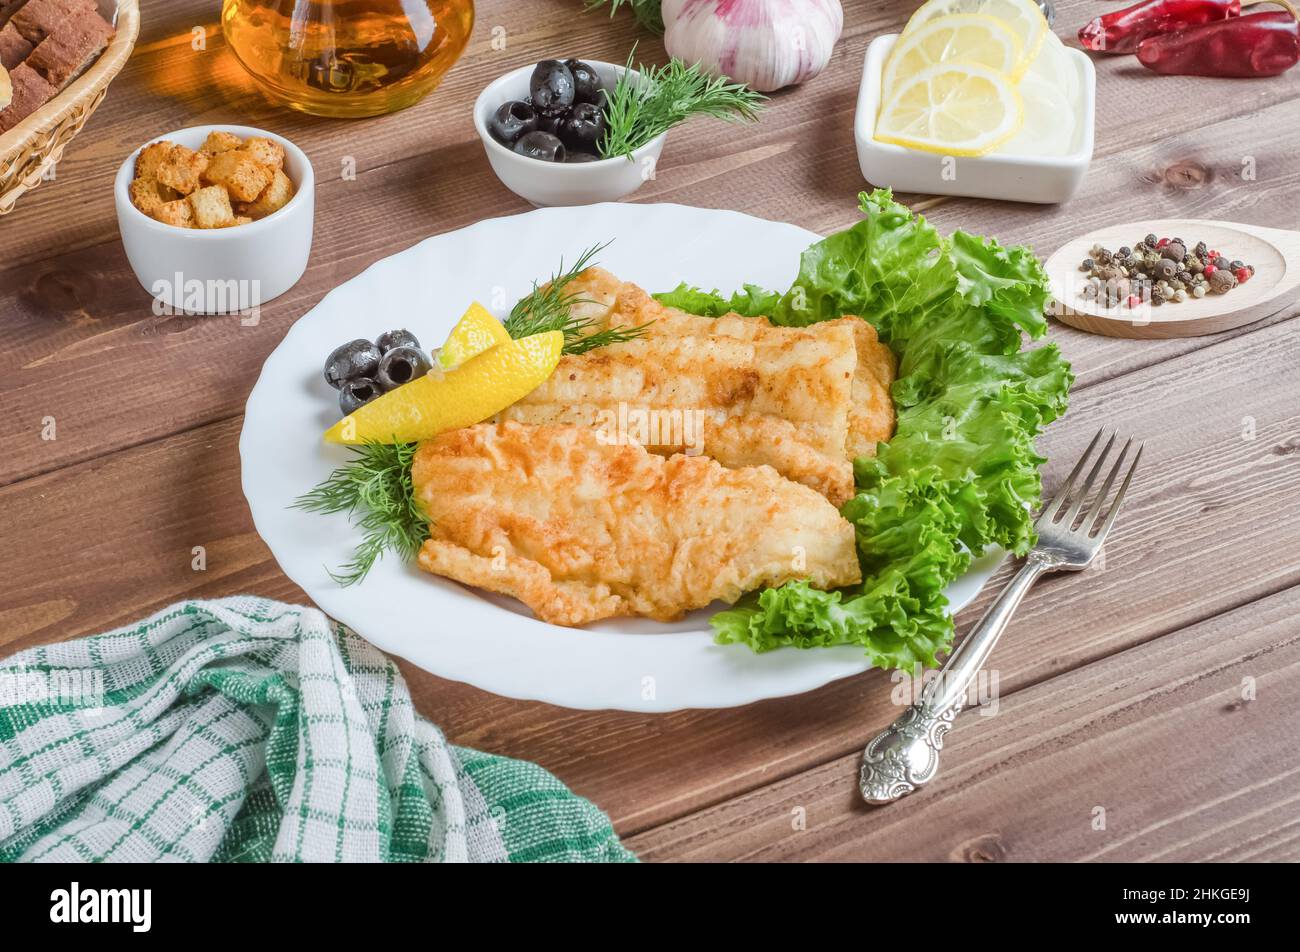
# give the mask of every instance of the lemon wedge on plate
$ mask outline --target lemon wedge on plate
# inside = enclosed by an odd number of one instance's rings
[[[550,331],[494,345],[449,371],[436,367],[428,374],[372,400],[335,424],[323,435],[327,442],[349,444],[373,442],[412,442],[430,438],[444,432],[484,421],[522,398],[548,378],[559,361],[564,340],[562,331]]]
[[[900,41],[931,20],[956,14],[974,14],[996,18],[1020,38],[1022,47],[1017,74],[1037,57],[1039,50],[1051,29],[1034,0],[927,0],[913,14],[905,27]]]
[[[897,40],[883,68],[882,79],[883,99],[891,99],[899,79],[913,76],[929,66],[945,62],[973,63],[1006,74],[1015,82],[1030,64],[1024,59],[1022,40],[999,19],[979,14],[956,14],[929,19]]]
[[[510,336],[502,324],[481,304],[474,302],[460,318],[437,355],[437,363],[444,369],[450,369],[493,346],[510,341]]]
[[[930,66],[909,77],[902,77],[878,115],[875,139],[916,150],[955,156],[976,156],[986,154],[1013,137],[1022,128],[1024,117],[1023,103],[1015,85],[1007,75],[977,64],[954,62]]]

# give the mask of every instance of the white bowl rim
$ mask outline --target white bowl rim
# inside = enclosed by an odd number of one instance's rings
[[[1066,46],[1065,51],[1083,69],[1084,91],[1084,127],[1078,148],[1072,152],[1057,156],[1030,156],[992,152],[984,155],[963,157],[962,163],[989,162],[1030,168],[1059,167],[1073,167],[1079,163],[1090,164],[1095,147],[1095,120],[1096,74],[1092,58],[1080,50]],[[888,154],[911,156],[925,153],[892,143],[882,142],[874,138],[877,115],[871,115],[869,126],[860,109],[855,117],[855,129],[870,148]],[[879,35],[871,40],[865,53],[862,86],[863,94],[868,89],[876,90],[877,114],[880,101],[880,78],[872,76],[867,66],[873,47],[880,43],[883,57],[887,57],[890,50],[901,34],[892,33]]]
[[[306,153],[289,139],[270,131],[243,125],[218,123],[181,128],[155,137],[143,143],[129,154],[120,167],[115,180],[115,191],[119,200],[117,204],[129,207],[128,215],[133,215],[157,233],[173,237],[183,235],[196,240],[232,240],[255,233],[301,204],[303,193],[314,189],[314,169]],[[130,199],[129,185],[133,177],[135,159],[144,148],[157,142],[194,133],[209,133],[214,131],[227,131],[247,138],[255,136],[271,139],[279,144],[298,161],[304,170],[301,182],[295,183],[295,192],[290,201],[270,215],[244,225],[211,229],[185,228],[158,221],[137,208]]]
[[[550,174],[573,174],[599,167],[609,167],[618,162],[636,162],[655,150],[662,148],[668,134],[667,130],[633,151],[631,156],[618,156],[586,162],[567,163],[548,162],[523,156],[499,142],[488,131],[484,117],[486,104],[490,93],[494,94],[511,80],[523,73],[532,71],[537,64],[533,63],[509,71],[489,83],[480,93],[475,102],[473,115],[476,131],[487,149],[499,155],[526,162],[533,166],[561,170]],[[581,62],[598,67],[608,67],[618,72],[630,71],[637,78],[643,74],[624,65],[584,58]],[[495,109],[508,100],[502,99],[490,108]]]

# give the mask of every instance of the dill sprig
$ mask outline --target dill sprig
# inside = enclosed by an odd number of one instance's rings
[[[663,66],[639,66],[640,78],[634,78],[631,72],[633,58],[629,55],[627,68],[609,93],[606,111],[607,131],[599,146],[602,157],[627,156],[676,124],[695,116],[707,116],[728,121],[751,121],[756,119],[760,105],[767,98],[742,84],[728,82],[725,78],[708,76],[697,64],[688,65],[675,57]]]
[[[609,6],[609,16],[614,17],[619,10],[625,6],[629,8],[638,24],[657,35],[662,35],[665,29],[662,13],[662,0],[587,0],[585,8],[589,11]]]
[[[607,246],[609,242],[586,249],[571,267],[566,270],[562,260],[558,271],[544,286],[534,282],[531,292],[516,303],[503,325],[513,339],[558,329],[564,336],[563,354],[582,354],[599,347],[631,340],[644,334],[647,326],[607,328],[590,333],[597,320],[572,313],[573,306],[585,302],[580,292],[567,290],[572,281],[592,264],[596,255]]]
[[[347,586],[362,580],[386,551],[395,551],[405,560],[411,560],[429,535],[429,524],[416,499],[411,474],[411,465],[418,443],[368,443],[350,448],[356,456],[337,469],[325,480],[295,501],[294,508],[321,513],[347,513],[363,535],[350,560],[330,575],[340,585]]]

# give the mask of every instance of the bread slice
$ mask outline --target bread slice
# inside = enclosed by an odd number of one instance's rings
[[[29,0],[11,18],[10,23],[31,43],[38,44],[48,36],[58,31],[62,25],[93,17],[100,20],[96,0]]]
[[[22,63],[9,73],[12,89],[12,99],[8,107],[0,112],[0,132],[8,131],[51,99],[58,91],[26,63]]]
[[[27,60],[28,64],[46,77],[51,84],[62,89],[87,68],[106,47],[113,34],[113,28],[99,17],[86,16],[63,24],[36,46]]]
[[[17,65],[25,60],[34,47],[16,28],[12,23],[7,23],[0,30],[0,66],[12,71]]]

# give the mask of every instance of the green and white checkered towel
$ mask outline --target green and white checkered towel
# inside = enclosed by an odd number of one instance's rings
[[[0,662],[0,861],[633,861],[600,811],[534,764],[450,746],[436,727],[416,714],[402,676],[379,651],[318,611],[249,597],[179,603],[136,625],[82,640],[37,647]]]

